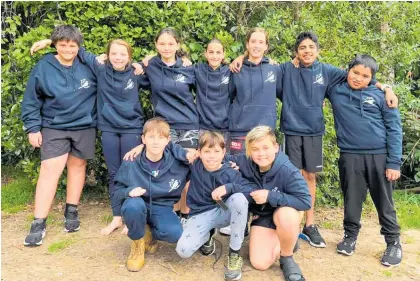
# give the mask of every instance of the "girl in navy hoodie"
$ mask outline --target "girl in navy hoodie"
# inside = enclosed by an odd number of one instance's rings
[[[79,49],[78,55],[81,60],[86,63],[98,79],[98,90],[97,103],[98,121],[97,128],[102,131],[101,141],[104,155],[108,170],[109,186],[109,194],[112,195],[114,188],[114,178],[122,162],[122,157],[131,149],[141,143],[140,136],[143,128],[144,120],[144,116],[138,94],[140,87],[144,89],[149,87],[149,83],[148,78],[144,75],[135,75],[134,70],[131,65],[132,57],[132,47],[125,41],[120,39],[116,39],[109,42],[106,55],[108,59],[105,64],[99,63],[96,59],[96,55],[87,52],[82,48]],[[104,235],[108,235],[118,228],[122,226],[121,207],[115,202],[111,198],[111,202],[113,215],[113,219],[111,223],[100,232]],[[33,47],[34,51],[41,49],[51,44],[51,40],[48,39],[35,43]]]
[[[261,125],[265,125],[275,130],[277,118],[276,100],[280,85],[278,80],[280,68],[275,65],[271,65],[269,59],[264,56],[269,46],[268,33],[262,28],[253,28],[248,33],[246,40],[246,46],[248,55],[245,59],[241,72],[232,74],[229,89],[232,102],[229,114],[229,131],[231,136],[230,147],[231,154],[237,154],[245,151],[244,141],[247,133],[256,126]]]

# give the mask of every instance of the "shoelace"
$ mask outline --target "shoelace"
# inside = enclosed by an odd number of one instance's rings
[[[352,238],[346,235],[345,234],[343,241],[344,244],[347,245],[351,245],[355,240]]]
[[[399,249],[398,244],[388,244],[385,252],[385,255],[392,257],[396,256],[398,252]]]
[[[44,224],[42,223],[33,223],[31,226],[30,234],[31,233],[35,233],[42,232],[44,229]]]
[[[136,259],[143,251],[144,253],[144,250],[142,246],[138,244],[140,244],[140,242],[136,242],[136,245],[135,250],[133,254],[133,259]]]

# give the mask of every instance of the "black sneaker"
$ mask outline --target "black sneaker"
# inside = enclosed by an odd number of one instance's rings
[[[311,246],[319,248],[324,248],[326,247],[326,243],[325,241],[320,234],[318,229],[316,225],[309,225],[311,226],[306,226],[304,227],[300,236],[303,239],[309,242]]]
[[[216,248],[214,238],[216,232],[214,230],[214,234],[210,233],[210,236],[208,241],[200,247],[200,251],[202,255],[207,256],[212,255],[215,251]]]
[[[402,257],[402,248],[400,243],[397,239],[397,241],[391,242],[387,244],[387,247],[383,255],[381,262],[384,266],[397,266],[401,263]]]
[[[343,239],[337,244],[337,252],[345,255],[350,256],[354,254],[356,243],[356,239],[347,235],[345,235]]]
[[[228,257],[227,266],[225,267],[224,278],[226,280],[240,280],[242,275],[242,270],[243,262],[242,258],[239,254],[233,253],[229,253]]]
[[[45,237],[46,233],[46,223],[44,219],[37,219],[32,222],[29,234],[26,237],[24,242],[24,246],[32,247],[37,246],[39,246],[43,244],[43,238]]]
[[[77,207],[72,206],[68,206],[66,209],[64,216],[65,218],[65,229],[63,229],[67,232],[75,232],[79,230],[80,230],[80,222],[78,214],[78,210]]]
[[[280,267],[283,272],[286,281],[305,281],[305,279],[302,274],[302,273],[298,264],[294,261],[293,256],[287,257],[282,257],[281,255],[280,260]]]

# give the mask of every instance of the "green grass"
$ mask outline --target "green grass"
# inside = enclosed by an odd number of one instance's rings
[[[420,229],[420,195],[418,194],[408,193],[404,191],[397,191],[393,194],[395,205],[397,211],[398,221],[400,225],[403,230],[410,229]]]
[[[67,248],[76,242],[74,241],[76,240],[68,239],[64,239],[57,242],[52,243],[48,248],[48,252],[51,253],[56,253],[62,250]]]
[[[104,223],[108,224],[112,221],[113,217],[113,215],[111,214],[106,214],[102,216],[101,221]]]
[[[2,178],[7,178],[8,182],[2,186],[1,191],[1,197],[2,201],[1,208],[2,211],[8,213],[15,213],[24,209],[27,204],[31,203],[34,197],[35,187],[31,182],[31,181],[23,172],[11,167],[2,167]]]
[[[392,277],[392,272],[388,270],[383,270],[382,273],[388,278]]]

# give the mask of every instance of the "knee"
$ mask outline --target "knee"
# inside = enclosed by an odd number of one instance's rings
[[[159,240],[161,240],[165,241],[169,243],[177,243],[181,237],[182,235],[183,230],[181,226],[175,225],[168,225],[161,229],[156,229],[155,231],[157,232],[155,236],[159,238]]]
[[[277,228],[278,227],[284,229],[294,229],[300,223],[301,219],[301,217],[300,212],[293,208],[289,207],[279,207],[275,212],[273,216],[273,220]]]
[[[188,244],[182,242],[182,240],[179,240],[177,244],[176,251],[179,256],[180,257],[184,259],[189,258],[193,255],[194,252],[190,250]]]
[[[250,257],[250,260],[251,264],[255,269],[263,271],[268,269],[272,264],[272,262],[266,259],[262,259],[261,257],[258,258],[254,257]]]
[[[125,200],[121,208],[121,210],[122,214],[126,216],[131,214],[138,215],[143,214],[145,215],[147,211],[146,208],[145,204],[143,199],[139,197],[135,197],[137,198],[129,198]]]

